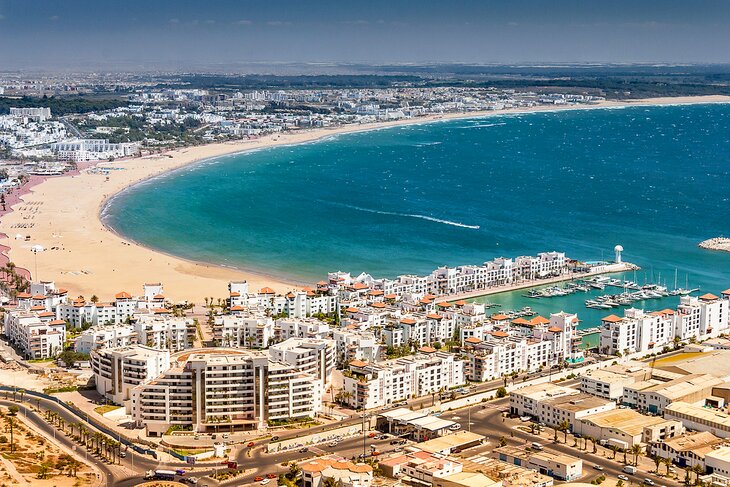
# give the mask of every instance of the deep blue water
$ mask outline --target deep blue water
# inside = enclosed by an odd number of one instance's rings
[[[690,286],[716,292],[730,287],[730,254],[700,250],[696,243],[706,238],[730,234],[730,105],[695,105],[514,114],[398,127],[334,137],[313,143],[275,148],[217,158],[145,182],[117,196],[105,211],[105,221],[120,233],[141,244],[190,259],[262,271],[303,281],[320,280],[328,271],[341,270],[389,276],[405,273],[426,273],[439,265],[455,265],[562,249],[571,257],[589,260],[610,259],[615,243],[625,247],[624,259],[642,265],[637,281],[663,280],[672,288],[676,267],[681,286],[688,274]],[[529,304],[541,311],[578,311],[587,327],[606,312],[583,309],[584,295],[540,301],[523,299],[520,292],[487,298],[511,308]],[[674,298],[648,305],[654,307],[675,304]]]

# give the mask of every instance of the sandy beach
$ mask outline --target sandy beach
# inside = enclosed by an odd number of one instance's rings
[[[622,102],[603,102],[593,105],[564,107],[555,106],[496,111],[447,114],[400,121],[348,126],[265,136],[255,140],[220,143],[171,151],[164,154],[107,163],[98,163],[99,167],[111,166],[124,169],[111,171],[109,176],[84,171],[75,174],[49,178],[36,183],[12,205],[12,211],[0,217],[0,231],[7,236],[0,240],[0,245],[7,247],[7,255],[17,266],[31,270],[35,279],[55,281],[57,286],[68,289],[73,296],[82,295],[88,298],[95,293],[103,301],[111,299],[115,293],[123,290],[135,294],[141,293],[143,282],[163,282],[168,299],[175,301],[186,300],[198,303],[205,297],[227,297],[227,282],[231,280],[248,280],[253,291],[268,285],[280,293],[299,287],[302,283],[280,281],[265,275],[193,262],[160,253],[125,240],[106,228],[100,220],[100,212],[107,199],[135,183],[201,160],[232,153],[280,145],[303,143],[332,135],[429,121],[523,112],[629,106],[710,103],[730,103],[730,97],[720,96],[660,98]],[[35,245],[42,245],[46,251],[35,254],[30,250]]]

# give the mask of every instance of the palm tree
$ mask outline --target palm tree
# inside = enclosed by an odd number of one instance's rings
[[[20,400],[22,403],[24,396],[24,395],[26,391],[23,389],[19,389],[18,392],[20,395]]]
[[[558,428],[564,435],[564,443],[567,443],[567,434],[570,427],[570,424],[566,419],[559,424]]]
[[[69,473],[70,476],[76,477],[78,469],[81,467],[81,463],[72,457],[68,462],[68,466],[67,466]]]
[[[101,442],[103,439],[103,435],[99,432],[95,432],[93,435],[94,439],[96,442],[96,446],[95,450],[98,455],[100,452]]]
[[[672,465],[672,462],[670,458],[665,458],[662,460],[665,465],[666,469],[666,474],[668,477],[670,473],[670,469]]]
[[[692,467],[692,470],[695,474],[695,478],[694,485],[700,484],[699,483],[699,477],[704,471],[703,467],[699,464],[697,464]]]
[[[659,473],[659,467],[662,462],[663,464],[662,458],[657,455],[654,455],[653,457],[654,463],[655,461],[656,472]]]
[[[634,456],[634,465],[638,467],[638,459],[642,452],[642,447],[638,444],[633,444],[631,448],[631,452]]]
[[[608,448],[612,451],[613,454],[612,459],[616,459],[616,455],[619,449],[619,447],[615,445],[611,444]]]

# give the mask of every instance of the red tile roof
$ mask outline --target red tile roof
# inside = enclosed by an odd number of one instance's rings
[[[613,323],[619,322],[623,320],[623,318],[621,318],[613,314],[603,318],[602,321]]]

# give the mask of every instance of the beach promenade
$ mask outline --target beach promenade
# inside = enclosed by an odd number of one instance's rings
[[[113,167],[118,169],[105,174],[95,171],[48,178],[38,183],[0,219],[1,245],[8,248],[7,255],[19,267],[35,271],[34,279],[53,280],[57,286],[68,289],[72,295],[97,296],[104,302],[120,291],[139,292],[143,282],[164,282],[170,300],[200,302],[206,297],[220,297],[227,293],[226,282],[233,280],[248,280],[252,290],[268,286],[279,292],[285,292],[309,283],[293,282],[267,275],[264,270],[258,271],[240,270],[186,260],[137,245],[110,231],[101,221],[100,215],[108,199],[131,186],[145,180],[202,160],[242,151],[308,142],[334,135],[401,125],[450,119],[497,115],[506,113],[588,109],[632,106],[705,103],[730,103],[730,97],[709,96],[702,97],[662,98],[621,102],[607,101],[592,105],[566,106],[543,106],[532,108],[473,113],[451,113],[408,120],[285,133],[244,141],[185,148],[162,154],[120,161],[99,163],[97,167]],[[466,297],[497,293],[510,289],[492,288]],[[36,254],[30,250],[39,244],[46,250]],[[524,287],[548,283],[547,279],[537,283],[525,283]],[[196,225],[194,221],[180,221],[179,225]]]

